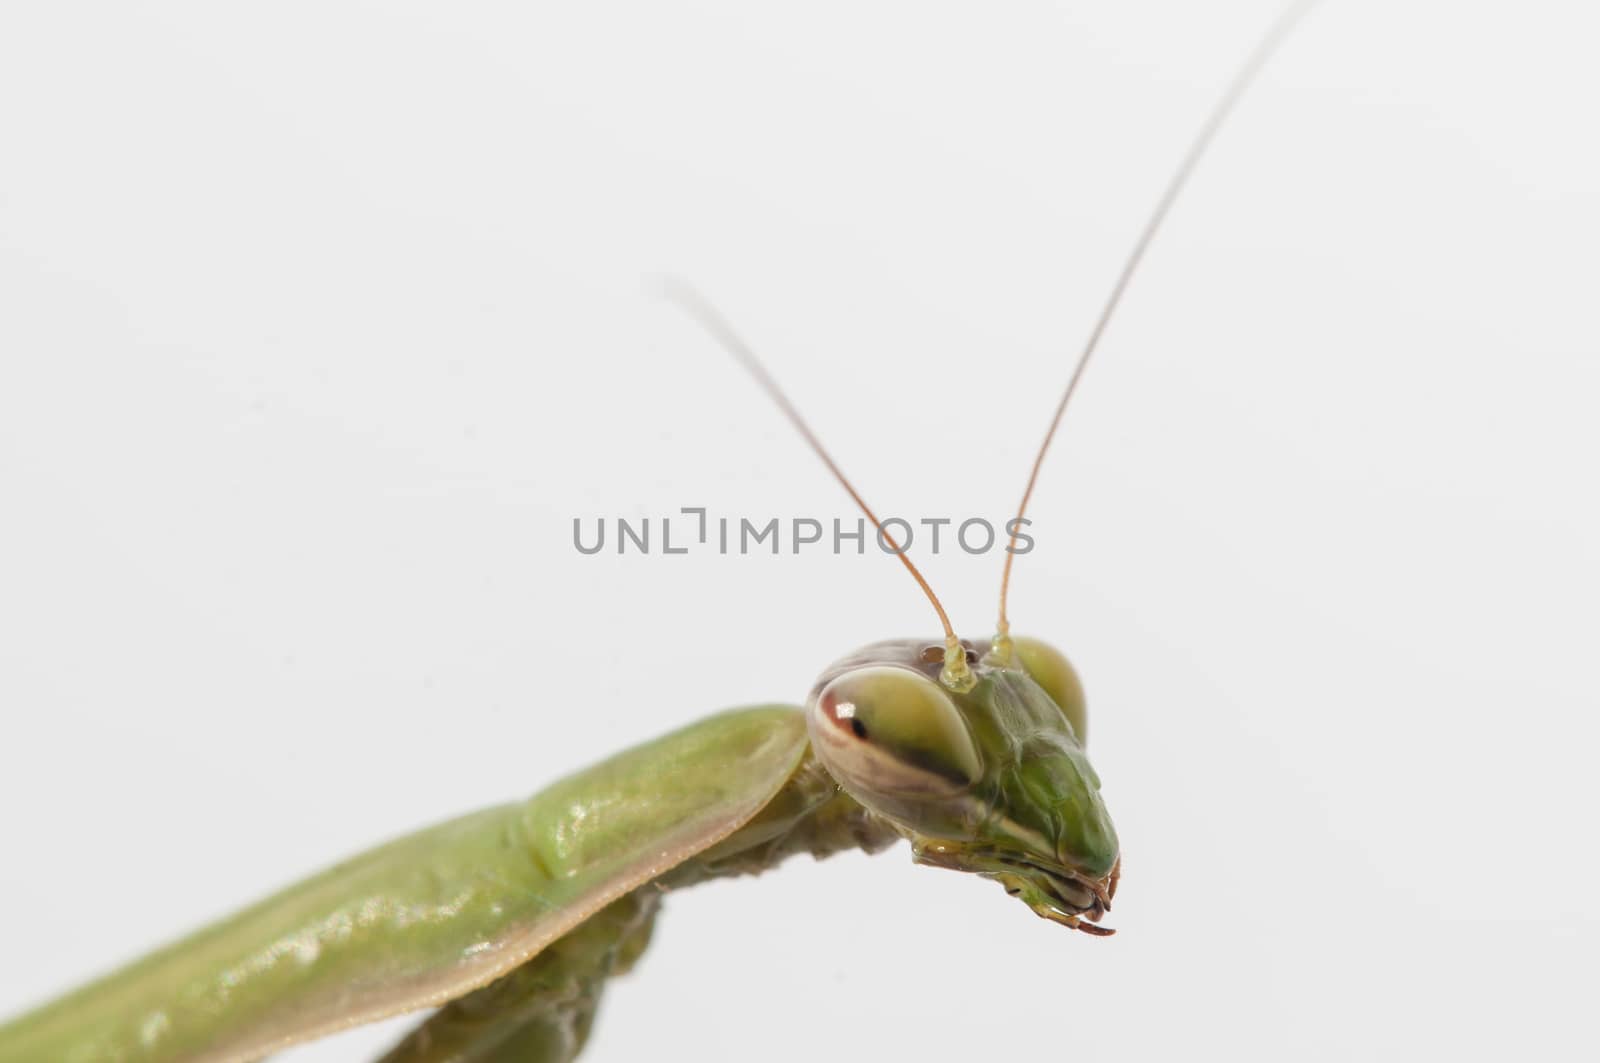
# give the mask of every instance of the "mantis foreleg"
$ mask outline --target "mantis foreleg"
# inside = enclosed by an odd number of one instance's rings
[[[843,849],[879,850],[897,838],[893,831],[843,794],[809,754],[786,784],[758,815],[729,838],[663,876],[606,907],[510,974],[441,1008],[384,1057],[381,1063],[570,1063],[583,1049],[607,977],[627,972],[646,948],[662,892],[711,878],[760,872],[799,852],[821,856]]]
[[[627,971],[647,946],[661,894],[648,886],[613,902],[512,973],[441,1008],[384,1056],[381,1063],[569,1063],[581,1052],[592,1024],[606,977]]]

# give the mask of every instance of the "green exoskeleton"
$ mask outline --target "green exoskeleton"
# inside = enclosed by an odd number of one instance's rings
[[[1065,656],[1042,641],[1010,636],[1005,606],[1013,553],[1007,554],[997,635],[990,641],[963,641],[912,561],[894,547],[939,614],[943,638],[884,641],[866,646],[823,671],[803,706],[765,705],[724,712],[615,756],[519,801],[452,820],[368,851],[0,1027],[0,1061],[246,1061],[348,1027],[404,1012],[437,1009],[385,1056],[390,1061],[514,1060],[534,1063],[572,1060],[584,1046],[606,978],[626,971],[645,949],[662,895],[707,879],[765,871],[792,855],[882,849],[904,838],[916,862],[990,878],[1044,919],[1093,935],[1109,935],[1100,922],[1112,903],[1121,869],[1118,839],[1086,751],[1087,723],[1083,688]],[[1304,5],[1298,6],[1269,34],[1204,127],[1144,230],[1070,378],[1030,474],[1017,517],[1025,514],[1045,452],[1084,367],[1150,239],[1227,112]],[[676,296],[755,376],[889,542],[894,542],[736,333],[691,293]]]
[[[1063,657],[1045,644],[1019,638],[1007,663],[980,644],[961,647],[975,683],[963,693],[941,685],[944,646],[904,640],[870,646],[826,671],[804,708],[775,705],[732,710],[620,754],[528,799],[451,821],[356,857],[0,1030],[0,1059],[251,1060],[291,1043],[403,1011],[446,1005],[385,1057],[391,1060],[569,1060],[581,1049],[605,977],[626,969],[645,947],[661,893],[713,877],[762,871],[791,854],[880,849],[906,836],[919,862],[991,876],[1046,918],[1093,932],[1115,889],[1118,845],[1082,744],[1084,705],[1077,679]]]

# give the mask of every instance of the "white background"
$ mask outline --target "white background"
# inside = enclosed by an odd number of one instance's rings
[[[0,23],[0,1013],[17,1010],[368,843],[538,786],[597,757],[723,706],[802,695],[829,659],[873,638],[932,632],[932,615],[898,565],[880,556],[578,556],[572,518],[661,515],[691,504],[729,515],[851,517],[845,498],[732,361],[640,282],[658,271],[691,277],[739,322],[876,506],[903,515],[1006,516],[1075,350],[1142,218],[1219,88],[1279,7],[1275,1],[1017,4],[319,3],[7,3]],[[1344,1],[1323,6],[1271,66],[1175,213],[1071,412],[1037,498],[1038,549],[1019,562],[1014,618],[1072,654],[1091,689],[1092,751],[1123,840],[1127,875],[1107,942],[1049,927],[983,880],[912,867],[903,848],[704,887],[671,898],[651,954],[609,994],[589,1059],[942,1059],[1594,1058],[1595,796],[1600,348],[1596,15],[1577,4]],[[1000,559],[945,552],[925,565],[964,633],[987,634]],[[356,1059],[397,1035],[395,1023],[289,1054],[296,1061]]]

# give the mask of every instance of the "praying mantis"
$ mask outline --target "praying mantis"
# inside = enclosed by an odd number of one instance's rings
[[[1063,958],[1063,966],[1067,969],[1068,977],[1072,975],[1090,968],[1094,961],[1093,959],[1080,959],[1076,956],[1071,956],[1070,959]],[[940,640],[936,638],[928,639],[917,640],[916,649],[920,659],[920,654],[930,646],[937,647],[941,646]],[[626,1015],[624,1008],[619,1006],[613,1010],[608,1012],[607,1016],[608,1020],[613,1019],[620,1021],[625,1021]],[[978,657],[981,663],[982,658],[986,656],[985,649],[985,644],[981,642],[973,642],[972,647],[974,655]],[[626,922],[627,912],[615,912],[614,915],[618,922]],[[896,662],[901,671],[910,671],[905,666],[905,662]],[[757,884],[745,883],[735,884],[747,888],[755,888]],[[1136,869],[1140,866],[1140,861],[1136,858],[1130,865]],[[1062,707],[1061,702],[1055,698],[1050,699],[1057,702],[1058,707]],[[1114,788],[1117,781],[1113,778],[1111,780]],[[665,925],[670,924],[670,918],[662,924]],[[1020,563],[1026,566],[1026,558]],[[1080,944],[1075,939],[1072,944]],[[669,907],[671,906],[670,901],[673,899],[669,898]],[[1113,796],[1115,796],[1115,791],[1113,788]],[[961,655],[965,658],[965,652]],[[1064,956],[1072,955],[1064,953]],[[1132,839],[1130,836],[1130,843]]]
[[[649,942],[660,895],[707,879],[763,872],[800,852],[822,857],[850,848],[873,852],[908,838],[915,862],[987,877],[1048,921],[1096,937],[1114,933],[1100,924],[1116,894],[1122,864],[1119,842],[1086,751],[1087,711],[1081,682],[1063,654],[1042,641],[1012,637],[1006,601],[1021,528],[1051,441],[1102,333],[1160,224],[1230,109],[1301,13],[1292,7],[1245,64],[1188,152],[1132,252],[1061,396],[1031,469],[1010,535],[1000,587],[998,630],[990,642],[962,640],[930,585],[740,335],[692,290],[667,289],[756,378],[926,595],[943,629],[943,640],[903,639],[870,644],[824,671],[803,708],[780,705],[731,710],[605,760],[525,800],[454,819],[371,849],[0,1028],[0,1059],[247,1061],[357,1025],[432,1007],[440,1009],[383,1057],[390,1063],[439,1063],[467,1059],[569,1063],[586,1044],[606,979],[629,970]]]

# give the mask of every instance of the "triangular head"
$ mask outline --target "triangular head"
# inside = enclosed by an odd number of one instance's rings
[[[1086,712],[1081,684],[1064,656],[1043,642],[1019,637],[1007,662],[982,642],[963,642],[977,683],[962,693],[939,682],[946,647],[917,639],[877,642],[835,663],[819,679],[806,704],[813,750],[850,797],[890,823],[912,843],[914,859],[924,864],[972,872],[995,880],[1045,918],[1094,935],[1112,932],[1095,924],[1109,907],[1120,869],[1118,841],[1085,750]]]

